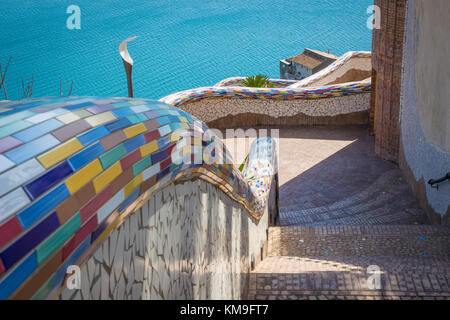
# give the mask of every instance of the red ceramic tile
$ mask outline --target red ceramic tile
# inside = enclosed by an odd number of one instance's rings
[[[158,130],[154,130],[149,132],[148,132],[144,134],[144,139],[145,137],[146,142],[150,142],[159,138],[160,138],[160,135]]]
[[[122,168],[122,170],[125,170],[130,167],[135,163],[141,159],[141,154],[140,149],[136,149],[136,150],[126,156],[120,160]]]
[[[160,165],[160,169],[161,171],[170,166],[172,162],[171,158],[167,158],[167,159],[161,162]]]
[[[62,260],[64,261],[81,242],[86,239],[88,235],[94,231],[98,224],[97,214],[96,214],[83,226],[82,226],[62,249]]]
[[[23,231],[22,227],[19,221],[16,216],[14,216],[2,224],[0,226],[0,248],[1,248],[6,244],[8,243],[17,236]]]
[[[1,258],[0,260],[0,276],[5,270],[5,269],[3,265]]]
[[[81,223],[83,223],[95,212],[112,197],[111,189],[110,186],[108,186],[98,194],[81,209],[80,212]]]

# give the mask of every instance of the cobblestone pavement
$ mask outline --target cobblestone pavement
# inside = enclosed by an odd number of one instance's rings
[[[267,257],[256,269],[251,275],[249,299],[308,300],[349,299],[367,300],[380,299],[450,299],[450,269],[448,261],[425,257],[417,258],[399,258],[390,256],[368,257],[346,257],[335,256],[331,257]],[[366,268],[371,265],[377,265],[380,269],[380,287],[369,288],[367,279],[371,275]]]
[[[367,128],[358,126],[328,127],[300,127],[279,129],[280,226],[270,228],[267,254],[251,274],[249,299],[292,299],[296,300],[357,299],[450,299],[450,227],[431,226],[426,214],[404,180],[401,170],[393,163],[382,160],[375,155],[373,137],[368,136]],[[367,282],[369,276],[367,267],[377,265],[380,270],[380,289],[369,289]],[[235,146],[235,150],[247,150],[251,141],[243,148]],[[226,140],[227,146],[234,140]]]

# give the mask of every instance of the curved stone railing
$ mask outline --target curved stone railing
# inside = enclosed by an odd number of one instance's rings
[[[347,72],[353,69],[369,72],[372,70],[371,63],[371,52],[361,51],[350,51],[343,55],[337,60],[333,63],[324,69],[302,80],[298,81],[294,84],[290,85],[289,88],[294,89],[309,86],[325,85],[331,83],[337,79],[342,76]]]
[[[174,203],[183,206],[183,200],[176,197],[177,193],[167,193],[174,198],[170,210],[164,207],[167,190],[177,188],[177,184],[187,185],[183,192],[194,197],[198,186],[191,185],[197,178],[218,189],[202,185],[210,197],[218,198],[224,205],[240,212],[242,222],[246,214],[246,238],[235,235],[233,245],[239,246],[238,241],[246,242],[247,251],[240,253],[245,256],[259,251],[267,223],[258,222],[268,211],[268,200],[276,168],[273,141],[257,139],[256,146],[263,145],[267,153],[257,156],[251,155],[243,173],[236,169],[230,156],[219,140],[215,141],[204,124],[189,114],[173,106],[156,101],[138,99],[81,97],[59,98],[61,97],[23,101],[12,101],[0,104],[2,111],[0,118],[0,236],[0,299],[46,298],[60,294],[67,270],[72,265],[83,265],[87,260],[96,265],[100,260],[94,257],[107,251],[106,259],[112,268],[113,255],[117,254],[113,269],[107,267],[108,275],[95,273],[109,279],[113,270],[130,262],[121,255],[127,252],[116,252],[110,247],[121,228],[128,228],[120,234],[128,239],[140,228],[150,223],[149,216],[156,212],[177,213]],[[172,219],[167,215],[164,230],[158,230],[159,240],[171,233]],[[81,297],[97,297],[97,287],[92,282],[83,287],[88,294]],[[144,242],[150,235],[146,234],[142,244],[131,245],[133,252],[152,251]],[[120,298],[120,289],[111,288],[106,298]],[[259,240],[252,239],[250,228],[258,229]],[[160,206],[153,211],[148,208],[155,202],[158,193]],[[133,297],[152,297],[143,293],[142,282],[139,294],[132,293]],[[193,219],[197,211],[184,208],[184,212]],[[177,246],[193,245],[185,239],[179,239]],[[162,254],[167,259],[169,254],[158,245],[158,256]],[[216,161],[217,150],[223,150],[222,161]],[[127,276],[128,284],[133,279],[139,275]],[[128,227],[134,221],[139,221],[139,226]],[[165,263],[170,264],[168,260],[150,263]],[[206,147],[216,144],[212,151]],[[199,200],[192,199],[194,207]],[[219,213],[216,219],[225,219]],[[183,260],[180,255],[174,259]],[[204,219],[209,219],[206,211]],[[200,225],[208,230],[208,225]]]
[[[278,85],[278,88],[253,88],[240,86],[241,77],[228,78],[211,87],[205,87],[187,90],[164,97],[160,101],[179,107],[204,121],[209,125],[220,127],[224,125],[235,126],[264,124],[268,125],[297,124],[313,124],[317,125],[330,124],[366,124],[368,118],[367,114],[370,107],[371,80],[369,76],[371,72],[371,52],[353,51],[342,55],[337,61],[321,71],[301,81],[270,79],[270,83]],[[341,83],[333,83],[353,76],[365,80]],[[241,120],[238,115],[246,115]]]

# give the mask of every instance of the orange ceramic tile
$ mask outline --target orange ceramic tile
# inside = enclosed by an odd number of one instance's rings
[[[93,183],[96,193],[99,193],[105,187],[109,184],[122,173],[122,170],[120,161],[118,161],[106,170],[99,176],[93,181]]]
[[[37,158],[40,163],[47,169],[67,158],[71,155],[74,154],[83,148],[83,146],[78,139],[74,138],[60,145],[38,157]]]
[[[146,131],[148,131],[143,123],[139,123],[128,128],[124,129],[124,132],[129,139],[133,137]]]
[[[66,180],[66,185],[69,190],[72,195],[96,176],[103,171],[103,169],[98,158],[81,169],[75,174],[70,177]]]

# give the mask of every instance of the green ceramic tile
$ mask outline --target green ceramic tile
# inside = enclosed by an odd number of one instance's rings
[[[141,172],[151,165],[151,158],[152,157],[148,156],[140,160],[136,163],[133,166],[133,172],[134,176],[136,176]]]
[[[103,168],[105,169],[107,168],[123,157],[126,153],[125,149],[122,143],[109,151],[100,157],[100,160]]]
[[[79,213],[77,213],[44,242],[41,245],[37,247],[36,252],[37,260],[39,265],[43,262],[56,250],[68,239],[80,228],[81,224]]]

